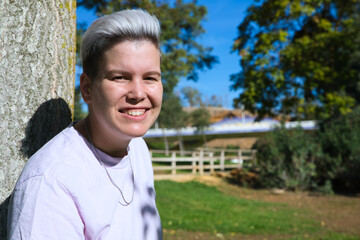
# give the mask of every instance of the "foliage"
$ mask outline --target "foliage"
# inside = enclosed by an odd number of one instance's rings
[[[210,98],[205,100],[204,103],[205,106],[220,107],[222,107],[224,104],[222,97],[223,96],[219,96],[214,94]]]
[[[179,97],[173,94],[169,94],[164,96],[162,107],[158,121],[161,128],[174,128],[179,129],[187,126],[188,120],[188,115],[185,111],[184,113]]]
[[[157,206],[165,229],[180,229],[190,231],[205,232],[228,233],[261,234],[294,233],[295,226],[298,232],[317,232],[312,220],[300,213],[297,217],[293,217],[296,211],[283,204],[262,202],[236,198],[222,193],[214,187],[209,186],[196,182],[181,183],[168,181],[155,181],[155,187],[157,194]]]
[[[235,106],[243,104],[247,110],[257,114],[261,118],[267,115],[289,114],[297,119],[317,119],[349,113],[360,101],[360,0],[263,0],[260,4],[254,5],[248,8],[246,17],[238,28],[238,36],[233,45],[233,50],[240,54],[242,72],[231,76],[232,86],[234,90],[242,89],[242,94],[234,101]]]
[[[181,90],[181,92],[186,100],[187,100],[189,106],[192,107],[199,107],[203,105],[203,102],[201,98],[201,94],[198,90],[198,89],[188,86],[187,87],[183,87]]]
[[[254,148],[257,149],[257,162],[256,166],[259,171],[259,182],[262,187],[270,188],[274,187],[298,190],[305,190],[311,188],[316,175],[315,159],[321,154],[320,146],[315,142],[313,137],[308,134],[301,128],[297,128],[291,131],[287,130],[284,126],[281,126],[272,131],[264,138],[259,140],[255,143]]]
[[[257,162],[255,166],[259,171],[260,178],[259,179],[260,185],[264,187],[283,187],[303,190],[308,189],[314,190],[325,193],[332,193],[334,189],[336,191],[355,193],[360,191],[360,123],[360,107],[356,107],[353,112],[333,119],[324,120],[320,122],[317,130],[313,134],[307,133],[301,129],[297,129],[294,131],[289,131],[282,127],[270,133],[263,139],[259,139],[254,146],[257,150]]]
[[[84,34],[86,30],[86,24],[84,23],[78,23],[77,21],[76,36],[76,65],[81,66],[82,64],[80,56],[80,52],[82,39]]]
[[[360,192],[360,174],[359,176],[360,168],[360,106],[351,113],[332,120],[324,121],[320,124],[318,134],[318,141],[321,143],[324,154],[316,163],[318,172],[318,179],[321,184],[327,181],[332,181],[335,188],[344,190],[345,189],[355,192]]]
[[[207,106],[216,107],[222,107],[223,105],[223,101],[222,97],[217,95],[213,94],[210,98],[206,96],[205,97],[200,93],[198,89],[188,86],[181,88],[181,92],[189,107],[203,107]]]
[[[206,108],[198,108],[190,113],[190,121],[192,126],[195,127],[196,127],[197,131],[202,132],[210,125],[210,114]]]

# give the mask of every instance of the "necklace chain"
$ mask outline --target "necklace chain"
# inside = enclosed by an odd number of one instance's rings
[[[134,175],[131,161],[130,154],[127,155],[129,155],[129,159],[131,172],[133,187],[132,196],[130,201],[127,201],[121,189],[115,182],[111,177],[108,171],[98,154],[97,149],[98,148],[95,148],[94,144],[93,144],[91,136],[87,128],[86,121],[86,117],[84,120],[84,126],[87,136],[92,147],[94,151],[95,155],[95,156],[105,170],[108,177],[113,186],[115,186],[118,190],[119,191],[124,202],[123,204],[120,200],[119,202],[121,205],[126,206],[130,205],[132,203],[134,196]]]

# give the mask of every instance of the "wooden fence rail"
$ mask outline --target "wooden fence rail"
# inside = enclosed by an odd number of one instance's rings
[[[224,171],[237,168],[242,168],[243,164],[250,164],[255,158],[256,150],[248,149],[231,150],[227,149],[200,149],[196,151],[170,151],[168,155],[162,150],[150,150],[150,154],[155,175],[166,174],[170,174],[175,175],[179,173],[184,174],[198,174],[202,175],[206,173],[213,173],[216,171]]]

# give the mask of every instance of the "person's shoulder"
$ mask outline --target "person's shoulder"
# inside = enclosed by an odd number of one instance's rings
[[[76,161],[73,161],[76,156],[76,150],[79,144],[79,138],[75,129],[70,126],[62,131],[42,147],[32,156],[30,158],[25,165],[18,182],[20,183],[30,178],[37,176],[52,176],[56,177],[57,172],[64,171],[67,167],[69,165],[76,163]]]

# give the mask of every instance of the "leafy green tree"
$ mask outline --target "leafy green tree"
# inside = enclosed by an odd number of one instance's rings
[[[162,107],[158,121],[160,127],[163,128],[171,128],[180,129],[187,126],[188,120],[188,116],[186,112],[184,112],[179,97],[173,94],[169,94],[164,97]]]
[[[173,128],[177,129],[178,133],[178,136],[179,148],[182,154],[184,150],[183,141],[181,135],[181,128],[186,127],[188,122],[188,114],[184,111],[180,101],[179,97],[173,94],[168,94],[164,96],[162,107],[159,118],[158,119],[159,126],[162,128]],[[168,153],[168,143],[166,137],[164,137],[165,149]]]
[[[360,0],[264,0],[259,4],[249,7],[245,18],[238,28],[238,36],[233,45],[233,50],[240,55],[242,72],[231,75],[232,89],[243,91],[234,102],[235,106],[243,104],[247,110],[258,114],[260,118],[266,115],[288,114],[298,119],[318,118],[334,116],[349,113],[360,101],[360,9]]]
[[[223,101],[222,97],[217,95],[213,94],[210,98],[205,101],[205,105],[207,106],[216,107],[222,107],[223,105]]]
[[[197,131],[202,132],[210,125],[210,114],[206,108],[199,108],[190,113],[190,122],[192,126],[197,128]]]
[[[195,88],[188,86],[181,88],[181,92],[186,100],[187,100],[189,106],[192,107],[198,107],[202,105],[203,105],[203,103],[201,97],[201,93]]]
[[[206,146],[207,142],[206,136],[205,134],[205,130],[210,124],[210,114],[206,108],[202,107],[200,108],[199,108],[190,113],[190,122],[193,127],[196,127],[197,131],[198,132],[202,134],[205,146]]]

